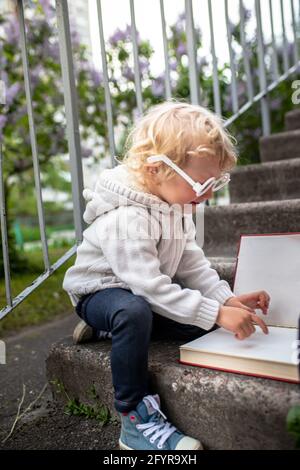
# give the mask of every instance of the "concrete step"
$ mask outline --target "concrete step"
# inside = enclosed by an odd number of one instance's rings
[[[300,158],[250,165],[240,166],[231,171],[231,180],[229,185],[230,197],[231,203],[236,203],[262,201],[283,200],[300,198]]]
[[[299,129],[300,129],[300,109],[298,108],[286,113],[285,118],[285,129],[288,131]]]
[[[300,199],[291,199],[293,200],[259,202],[231,204],[227,206],[219,206],[213,207],[205,206],[204,219],[204,244],[203,248],[207,257],[235,257],[237,254],[239,239],[241,234],[277,233],[284,232],[300,232]]]
[[[234,277],[236,262],[236,258],[232,257],[223,258],[217,257],[209,257],[208,259],[211,263],[211,267],[217,271],[221,279],[223,279],[227,281],[232,289],[233,289],[233,285]]]
[[[300,157],[300,129],[291,131],[279,133],[265,137],[260,138],[260,156],[261,162],[265,162],[283,160]]]
[[[286,432],[286,417],[290,407],[299,404],[299,386],[294,384],[183,365],[179,363],[179,345],[184,342],[168,340],[150,342],[149,355],[150,393],[159,393],[162,403],[162,408],[169,420],[184,432],[201,440],[206,449],[271,449],[276,450],[293,449],[295,445],[294,439]],[[111,377],[110,361],[111,341],[107,340],[81,345],[73,345],[70,336],[53,344],[46,362],[47,374],[53,394],[53,398],[61,403],[66,401],[65,395],[51,381],[60,381],[70,398],[77,398],[80,402],[94,404],[89,391],[94,387],[99,402],[109,407],[114,416],[116,414],[113,405],[113,387]]]

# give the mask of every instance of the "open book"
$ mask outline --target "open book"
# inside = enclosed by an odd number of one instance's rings
[[[270,295],[271,299],[268,314],[264,316],[259,309],[255,312],[268,324],[269,334],[265,335],[257,325],[256,332],[249,337],[243,340],[236,339],[233,333],[221,328],[215,330],[180,347],[180,362],[186,364],[238,373],[263,377],[299,383],[298,364],[298,321],[300,314],[300,233],[288,233],[284,234],[242,235],[240,239],[235,275],[233,293],[237,295],[260,290],[266,290]]]

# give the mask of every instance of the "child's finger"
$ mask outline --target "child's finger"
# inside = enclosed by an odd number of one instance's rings
[[[265,295],[265,293],[261,293],[260,295],[259,293],[259,307],[265,315],[267,312],[268,308],[268,304],[267,299]]]
[[[264,333],[267,334],[268,334],[268,330],[267,326],[263,320],[255,314],[253,314],[252,317],[253,322],[259,325]]]

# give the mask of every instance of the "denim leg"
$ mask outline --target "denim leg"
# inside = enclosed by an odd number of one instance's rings
[[[148,394],[148,351],[152,327],[152,311],[147,301],[141,296],[134,295],[130,290],[119,288],[106,288],[86,297],[81,304],[81,316],[90,326],[98,330],[110,331],[112,335],[111,366],[115,398],[114,404],[117,411],[124,412],[134,409],[144,396]]]
[[[205,330],[197,326],[193,325],[180,323],[154,312],[153,313],[152,332],[151,339],[156,340],[160,339],[173,340],[177,340],[186,342],[191,341],[208,333],[218,328],[216,324],[209,330]]]

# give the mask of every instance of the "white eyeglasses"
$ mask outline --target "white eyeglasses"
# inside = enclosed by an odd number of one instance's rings
[[[218,178],[212,177],[205,181],[204,183],[196,182],[186,173],[179,167],[169,158],[165,155],[154,155],[147,158],[147,162],[152,163],[162,161],[172,168],[188,182],[196,193],[197,197],[198,197],[206,193],[211,187],[214,192],[220,189],[230,182],[230,174],[226,173]]]

